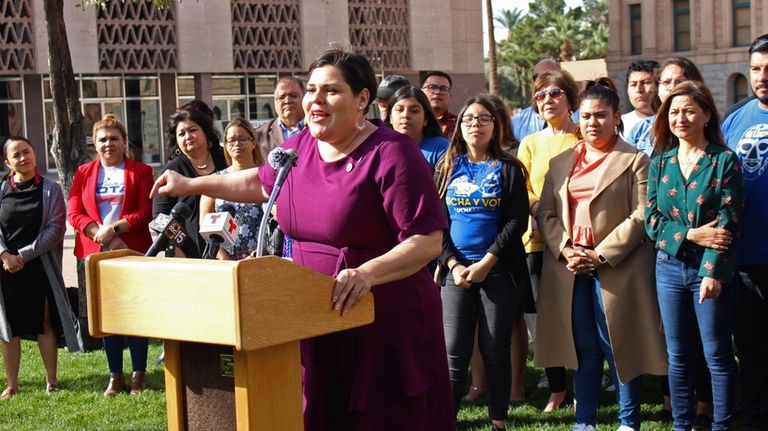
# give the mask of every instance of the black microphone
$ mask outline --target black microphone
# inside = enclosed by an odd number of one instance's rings
[[[170,244],[177,248],[181,248],[186,254],[189,248],[184,246],[188,239],[188,235],[184,230],[182,222],[191,215],[191,210],[189,206],[183,202],[178,202],[171,211],[170,217],[162,228],[160,235],[155,240],[145,254],[146,258],[156,256],[159,252],[164,250]]]
[[[213,213],[208,213],[200,222],[200,234],[206,239],[207,244],[203,253],[203,259],[215,259],[221,246],[226,243],[227,246],[232,246],[235,241],[238,228],[236,221],[234,219],[236,215],[236,209],[233,204],[226,202],[221,205],[220,211]]]
[[[265,235],[268,217],[283,184],[287,178],[289,172],[298,158],[298,154],[292,149],[285,150],[279,146],[271,151],[268,156],[268,161],[271,167],[275,169],[279,169],[276,180],[263,214],[259,227],[256,253],[256,257],[260,257],[263,255]]]

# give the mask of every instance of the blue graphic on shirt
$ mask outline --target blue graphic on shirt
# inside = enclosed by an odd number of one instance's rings
[[[761,176],[765,170],[768,163],[768,124],[756,124],[745,131],[735,146],[735,151],[741,160],[744,173],[745,181],[753,180]]]
[[[502,163],[496,160],[479,163],[470,163],[465,154],[456,159],[446,192],[445,200],[451,222],[450,232],[451,238],[459,254],[459,258],[465,260],[478,260],[482,258],[493,243],[499,230],[500,209],[502,201]]]

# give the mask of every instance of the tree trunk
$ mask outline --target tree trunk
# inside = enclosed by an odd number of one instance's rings
[[[49,56],[50,84],[53,103],[54,127],[52,133],[52,141],[51,152],[58,170],[59,181],[67,197],[69,192],[76,169],[81,164],[89,160],[83,129],[83,118],[76,80],[73,71],[66,30],[63,11],[63,0],[47,0],[43,2],[47,24]]]
[[[494,24],[493,15],[492,0],[485,0],[488,41],[489,48],[488,55],[488,63],[489,69],[488,74],[489,94],[494,95],[498,95],[498,75],[496,49],[496,42],[494,32]]]

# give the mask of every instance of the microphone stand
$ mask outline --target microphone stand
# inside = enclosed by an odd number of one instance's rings
[[[263,253],[266,228],[269,215],[282,186],[283,181],[277,181],[273,189],[265,208],[259,225],[257,245],[256,253],[256,257],[262,257]],[[291,160],[287,160],[285,164],[281,166],[278,175],[278,180],[283,179],[287,176],[288,171],[291,169],[293,164]]]

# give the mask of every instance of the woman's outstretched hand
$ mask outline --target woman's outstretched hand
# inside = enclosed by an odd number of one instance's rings
[[[190,194],[188,191],[190,179],[174,171],[166,170],[156,180],[153,186],[150,194],[150,198],[154,198],[158,194],[168,195],[176,197]]]

